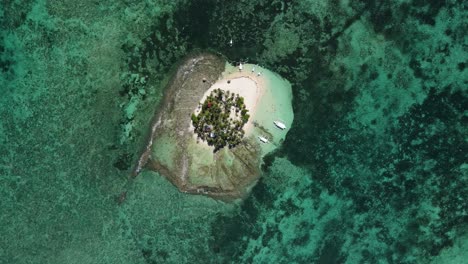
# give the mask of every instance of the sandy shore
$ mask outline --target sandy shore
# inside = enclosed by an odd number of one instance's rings
[[[253,135],[256,139],[259,136],[267,138],[271,143],[261,145],[263,153],[267,153],[273,150],[285,136],[288,130],[281,130],[274,126],[274,121],[278,120],[282,122],[289,128],[293,120],[293,114],[291,104],[292,98],[291,87],[289,83],[276,74],[264,68],[251,64],[244,64],[241,71],[237,65],[236,67],[226,63],[225,70],[217,81],[204,93],[199,102],[203,103],[205,100],[214,89],[220,89],[238,94],[244,98],[244,103],[249,111],[250,117],[244,128],[246,138]],[[189,131],[193,133],[193,137],[198,143],[197,145],[205,149],[212,149],[206,142],[198,139],[194,132],[194,127],[190,124]],[[193,113],[198,114],[201,109],[197,108]]]
[[[248,64],[243,66],[243,70],[241,71],[236,67],[231,66],[227,68],[220,80],[213,84],[203,95],[199,103],[203,103],[212,91],[218,88],[222,90],[237,94],[244,98],[244,102],[251,117],[245,125],[244,130],[247,135],[251,134],[253,127],[253,123],[261,97],[264,95],[267,88],[266,83],[262,75],[258,76],[258,71],[252,71],[253,65]],[[195,109],[194,113],[198,114],[201,109]],[[193,126],[191,126],[191,130],[193,131]]]

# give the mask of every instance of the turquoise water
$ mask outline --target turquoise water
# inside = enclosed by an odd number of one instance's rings
[[[84,1],[6,0],[0,6],[0,263],[457,263],[466,259],[468,235],[467,94],[466,9],[462,1],[305,1],[258,0],[254,1],[179,0],[175,1]],[[293,91],[294,122],[281,149],[265,158],[262,178],[246,201],[228,204],[205,197],[183,194],[157,174],[146,171],[133,180],[129,175],[147,135],[149,122],[163,94],[163,89],[177,62],[187,54],[201,50],[221,53],[231,62],[246,61],[270,69],[290,81]]]

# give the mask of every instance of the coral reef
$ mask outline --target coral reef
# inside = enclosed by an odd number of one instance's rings
[[[366,1],[257,0],[253,1],[189,0],[105,1],[2,1],[0,12],[0,192],[1,221],[0,260],[6,263],[256,263],[272,262],[321,263],[451,263],[466,258],[466,247],[468,180],[466,129],[467,120],[466,35],[467,12],[463,1]],[[148,124],[180,59],[200,48],[223,54],[232,62],[247,61],[272,69],[293,84],[295,120],[281,149],[266,157],[261,179],[249,198],[241,204],[221,203],[207,197],[180,193],[156,172],[144,171],[135,179],[129,180],[129,174],[148,133]],[[120,205],[114,201],[124,191],[127,195]]]

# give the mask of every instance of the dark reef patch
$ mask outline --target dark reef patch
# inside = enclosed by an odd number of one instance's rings
[[[242,240],[242,236],[251,234],[252,235],[251,231],[247,230],[242,218],[239,214],[232,217],[219,216],[215,222],[212,226],[212,233],[214,238],[211,242],[210,248],[214,253],[219,254],[223,256],[230,255],[235,258],[240,256],[243,252],[247,245]]]
[[[320,264],[327,264],[331,263],[338,264],[345,263],[346,258],[340,254],[342,243],[338,237],[332,237],[325,243],[324,243],[323,247],[319,254],[318,253],[319,257],[315,263]]]
[[[263,44],[266,32],[279,12],[279,2],[271,3],[271,1],[261,0],[249,3],[245,3],[232,1],[217,1],[216,7],[211,14],[210,26],[210,30],[207,35],[210,42],[210,47],[215,49],[225,55],[232,61],[248,60],[249,64],[258,62],[258,54],[265,50]],[[233,46],[228,45],[231,39],[233,40]]]
[[[187,41],[189,44],[189,49],[194,48],[206,49],[212,47],[210,36],[210,33],[214,30],[215,24],[211,23],[211,19],[215,10],[216,5],[214,0],[202,0],[200,1],[190,1],[187,5],[180,8],[173,16],[175,20],[176,27],[181,30],[181,35],[188,37]]]
[[[125,153],[123,155],[122,153],[114,163],[114,167],[118,169],[123,171],[127,170],[131,167],[133,158],[131,154]]]

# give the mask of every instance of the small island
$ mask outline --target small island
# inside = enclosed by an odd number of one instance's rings
[[[199,105],[199,107],[196,112],[192,114],[191,119],[194,130],[198,137],[200,139],[207,142],[209,146],[214,146],[214,150],[215,152],[221,149],[227,145],[230,148],[237,146],[241,141],[245,133],[243,128],[249,119],[250,116],[244,102],[244,98],[236,94],[216,88],[218,89],[213,90],[203,103]]]
[[[134,176],[138,175],[144,168],[155,171],[175,185],[181,191],[185,193],[206,195],[227,201],[246,197],[261,175],[261,167],[264,156],[273,151],[281,145],[293,121],[291,84],[276,74],[258,65],[249,64],[231,65],[217,55],[206,53],[201,53],[190,56],[181,62],[165,89],[164,98],[160,104],[151,123],[148,141],[134,169]]]

